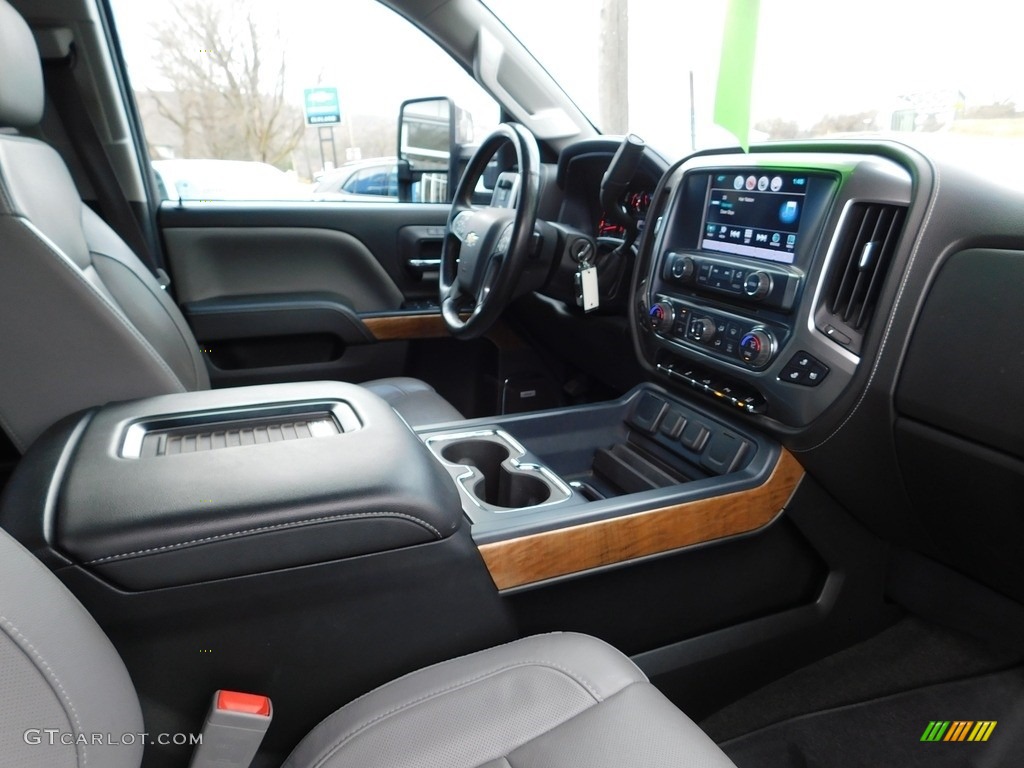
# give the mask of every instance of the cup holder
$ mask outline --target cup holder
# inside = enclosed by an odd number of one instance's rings
[[[441,456],[447,461],[457,464],[476,467],[485,475],[495,474],[500,467],[501,463],[510,457],[511,453],[508,447],[500,443],[482,439],[466,439],[451,443],[442,449]]]
[[[431,449],[450,465],[469,467],[471,471],[456,476],[463,489],[481,506],[501,510],[524,509],[567,499],[572,492],[562,488],[556,478],[549,477],[550,473],[537,465],[519,463],[524,453],[520,447],[499,431],[469,436],[460,436],[456,439],[437,438],[428,440]]]
[[[534,506],[547,502],[551,496],[551,489],[545,481],[526,470],[517,468],[511,469],[505,463],[511,456],[511,450],[503,444],[483,439],[469,439],[452,443],[441,451],[442,458],[453,463],[476,468],[482,477],[471,487],[474,495],[481,501],[489,505],[506,508],[520,508]]]

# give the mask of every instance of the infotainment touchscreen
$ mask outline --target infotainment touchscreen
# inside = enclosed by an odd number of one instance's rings
[[[808,182],[806,174],[778,171],[752,170],[735,170],[711,173],[702,229],[701,249],[739,255],[789,264],[794,262]]]

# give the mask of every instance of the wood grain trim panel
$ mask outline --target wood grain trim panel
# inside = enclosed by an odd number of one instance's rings
[[[767,482],[756,488],[605,520],[482,545],[478,548],[497,587],[507,589],[709,541],[753,531],[771,522],[786,504],[803,475],[803,469],[792,455],[784,449]]]
[[[362,321],[374,336],[377,341],[390,341],[448,337],[450,334],[440,314],[408,314],[405,315],[362,317]]]
[[[407,314],[403,315],[361,317],[362,321],[377,341],[410,341],[420,339],[453,338],[440,314]],[[526,343],[503,322],[499,321],[483,336],[500,349],[511,350],[523,348]],[[469,315],[462,315],[463,319]]]

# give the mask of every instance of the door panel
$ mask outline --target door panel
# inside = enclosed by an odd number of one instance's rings
[[[360,381],[372,378],[416,373],[408,368],[409,342],[446,335],[436,312],[436,266],[448,211],[446,205],[313,204],[241,204],[163,205],[160,222],[176,296],[204,351],[214,386],[325,378]]]
[[[292,234],[320,232],[319,248],[307,252],[275,238],[272,245],[255,244],[260,263],[267,259],[285,264],[284,271],[275,267],[270,274],[241,277],[256,292],[280,292],[280,286],[270,281],[284,274],[289,284],[308,283],[309,275],[293,276],[289,272],[309,272],[316,276],[324,261],[336,262],[370,254],[405,300],[436,298],[437,285],[430,275],[406,265],[400,253],[409,251],[400,241],[401,229],[408,227],[422,228],[414,231],[431,233],[433,241],[440,240],[449,211],[448,205],[406,204],[313,203],[281,205],[235,203],[182,206],[163,204],[159,218],[179,299],[185,301],[207,298],[216,294],[191,295],[198,288],[189,280],[198,270],[216,275],[218,269],[231,262],[229,278],[246,271],[245,252],[231,242],[248,233],[262,238],[277,229],[300,231]],[[197,257],[188,252],[197,236],[218,234],[226,237]],[[401,302],[387,286],[376,287],[394,300],[394,306],[382,308],[399,309]],[[300,290],[333,290],[326,284],[320,283]],[[350,291],[343,289],[335,291],[346,296]],[[227,248],[226,254],[218,253],[217,248]],[[310,260],[321,264],[308,268]],[[193,262],[214,262],[211,266]],[[384,280],[378,272],[375,279]]]
[[[207,299],[263,294],[326,291],[345,298],[345,304],[358,312],[398,310],[404,301],[402,293],[364,244],[348,233],[322,228],[280,227],[213,227],[209,228],[184,228],[165,230],[165,242],[179,301],[184,304]]]

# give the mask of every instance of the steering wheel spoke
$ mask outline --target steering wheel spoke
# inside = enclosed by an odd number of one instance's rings
[[[520,125],[502,123],[480,146],[459,182],[448,219],[448,232],[442,248],[439,293],[444,321],[453,335],[462,338],[475,338],[485,333],[516,294],[516,287],[530,253],[539,200],[539,152],[534,137]],[[502,205],[477,206],[473,204],[473,195],[479,181],[497,150],[505,144],[511,144],[515,150],[519,183],[516,191],[518,199],[507,198]],[[462,297],[473,301],[473,311],[466,320],[460,316],[458,303]]]

